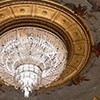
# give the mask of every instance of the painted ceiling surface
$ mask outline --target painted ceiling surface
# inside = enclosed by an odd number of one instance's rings
[[[55,90],[48,91],[44,91],[41,93],[35,93],[31,94],[29,98],[26,99],[27,100],[93,100],[94,96],[98,96],[96,97],[100,98],[100,0],[54,0],[54,1],[66,6],[73,10],[76,13],[80,16],[84,18],[84,19],[87,23],[92,32],[94,39],[95,46],[94,46],[92,51],[94,52],[94,56],[92,60],[89,65],[90,66],[88,70],[84,73],[84,76],[78,78],[78,79],[71,83],[61,87]],[[16,90],[10,87],[8,87],[4,85],[0,85],[0,100],[25,100],[25,98],[24,99],[23,95],[20,90]]]

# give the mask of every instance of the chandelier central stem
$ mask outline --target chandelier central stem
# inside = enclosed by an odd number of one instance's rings
[[[35,87],[37,87],[41,82],[41,75],[42,75],[41,71],[37,66],[29,64],[25,64],[20,66],[16,69],[15,76],[16,83],[18,84],[18,87],[19,85],[21,89],[24,93],[24,97],[29,97],[29,92],[33,92],[31,91],[35,89]]]

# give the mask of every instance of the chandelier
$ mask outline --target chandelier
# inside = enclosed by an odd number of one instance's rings
[[[72,81],[79,75],[83,73],[87,67],[88,63],[89,62],[91,57],[92,57],[91,48],[94,44],[92,36],[90,31],[83,19],[68,8],[53,2],[52,0],[22,0],[18,1],[14,0],[7,0],[9,1],[3,0],[5,1],[0,2],[0,83],[2,80],[2,83],[8,86],[12,86],[16,89],[20,89],[24,94],[24,97],[29,97],[29,94],[38,90],[53,88],[54,89],[59,86],[66,83],[66,84]]]
[[[52,33],[44,29],[43,29],[36,27],[19,27],[21,28],[16,28],[6,32],[2,37],[1,35],[0,44],[0,67],[1,65],[0,70],[1,71],[0,75],[5,81],[8,85],[10,84],[16,86],[14,87],[19,88],[24,92],[24,96],[27,97],[29,97],[29,92],[32,92],[32,90],[38,89],[41,87],[50,85],[51,83],[59,78],[62,72],[65,68],[66,61],[67,55],[67,51],[65,48],[63,43],[60,38],[59,38]]]

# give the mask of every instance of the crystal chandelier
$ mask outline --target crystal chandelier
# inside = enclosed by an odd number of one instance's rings
[[[24,96],[27,97],[29,97],[29,93],[42,87],[48,87],[50,84],[59,79],[59,78],[66,66],[67,60],[67,50],[64,44],[60,38],[53,33],[47,30],[41,28],[35,27],[20,27],[9,30],[2,35],[0,37],[0,75],[5,82],[5,84],[14,86],[16,89],[20,89],[19,88],[24,92]]]

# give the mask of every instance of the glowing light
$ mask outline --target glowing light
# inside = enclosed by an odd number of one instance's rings
[[[16,88],[20,88],[24,93],[25,98],[26,97],[29,97],[29,93],[36,89],[36,90],[43,86],[47,87],[48,86],[59,78],[66,66],[65,65],[67,61],[67,51],[63,43],[55,34],[43,29],[35,27],[19,27],[21,28],[16,28],[9,31],[8,31],[1,36],[0,41],[0,75],[4,80],[7,84],[15,86]]]

